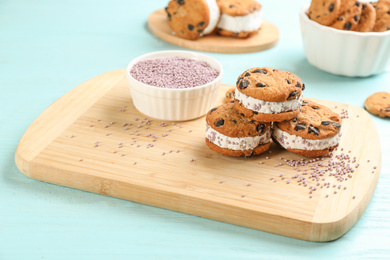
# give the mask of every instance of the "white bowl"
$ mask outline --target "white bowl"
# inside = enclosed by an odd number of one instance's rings
[[[301,9],[300,16],[301,29],[304,51],[309,63],[322,70],[333,74],[354,77],[364,77],[380,73],[386,69],[390,63],[390,31],[382,32],[359,32],[340,30],[332,28],[328,26],[324,26],[310,19],[307,14],[308,9],[308,5]]]
[[[134,105],[142,113],[155,119],[175,121],[182,121],[194,119],[203,116],[213,107],[218,95],[219,86],[220,86],[223,74],[223,69],[221,64],[216,60],[203,54],[187,51],[160,51],[146,54],[138,57],[132,60],[127,67],[126,73]],[[183,57],[206,62],[212,68],[219,72],[218,77],[209,83],[196,87],[180,89],[170,89],[147,85],[133,78],[130,73],[131,68],[138,62],[144,60],[149,60],[170,57]]]

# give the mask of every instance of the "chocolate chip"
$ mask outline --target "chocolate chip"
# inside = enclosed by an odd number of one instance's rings
[[[295,86],[299,88],[301,88],[301,86],[300,82],[297,82]]]
[[[297,95],[298,93],[298,91],[294,91],[292,92],[291,92],[287,98],[288,99]]]
[[[267,74],[267,71],[261,69],[257,69],[255,70],[251,73],[256,73]]]
[[[240,83],[240,86],[239,84],[240,89],[244,89],[248,87],[249,83],[250,82],[246,80],[242,80]]]
[[[340,16],[336,19],[339,21],[343,21],[345,19],[341,16]]]
[[[303,101],[302,103],[306,104],[310,103],[308,101]]]
[[[238,85],[240,80],[244,79],[242,78],[244,77],[241,77],[237,79],[236,85]]]
[[[246,72],[245,77],[247,77],[251,75],[249,72]]]
[[[310,133],[314,133],[313,134],[318,136],[319,134],[319,129],[311,125],[308,127],[308,131],[309,135]]]
[[[211,113],[217,110],[217,109],[218,108],[213,108],[211,109],[209,114],[213,114]]]
[[[352,25],[350,22],[346,22],[344,25],[344,29],[346,30],[350,30]]]
[[[224,119],[219,119],[215,124],[216,127],[220,127],[220,126],[224,125],[224,121],[225,123]]]
[[[302,124],[297,124],[294,129],[296,131],[298,131],[306,129],[306,128],[305,124],[301,123]]]
[[[356,1],[355,4],[355,5],[359,7],[360,6],[360,2]]]
[[[390,107],[388,108],[387,109],[386,107],[385,112],[390,112]]]
[[[198,33],[202,33],[203,31],[203,29],[198,29],[197,31]]]
[[[363,4],[362,6],[362,10],[364,10],[366,8],[367,4]]]
[[[237,124],[237,121],[235,119],[231,119],[231,120],[233,123]]]
[[[266,87],[268,86],[260,82],[259,81],[256,85],[256,87],[262,87],[260,88]]]
[[[328,126],[330,123],[330,121],[322,121],[321,124],[325,126]]]
[[[390,15],[390,10],[386,13]]]
[[[328,10],[330,11],[328,12],[333,12],[334,10],[334,3],[331,3],[329,6]]]
[[[185,1],[183,0],[176,0],[176,2],[180,5],[184,5],[185,3]]]
[[[197,26],[200,27],[202,27],[206,24],[204,23],[206,22],[203,21],[199,22]]]
[[[312,109],[318,110],[319,108],[315,106],[312,106]]]
[[[229,8],[236,8],[236,6],[234,5],[229,5]]]
[[[193,31],[194,27],[192,24],[188,24],[187,28],[188,26],[188,30]]]
[[[239,114],[243,117],[245,117],[245,114],[241,113]]]
[[[353,17],[355,21],[358,21],[359,20],[359,16],[357,15],[356,15]]]
[[[253,112],[256,116],[258,113],[257,111],[253,111]]]
[[[297,120],[297,119],[296,117],[291,120],[294,124]]]
[[[332,125],[338,128],[342,127],[341,126],[341,124],[337,122],[332,122]]]
[[[288,82],[286,83],[291,84],[291,81],[288,79],[285,80]]]
[[[260,124],[256,126],[258,127],[256,128],[258,132],[264,133],[262,132],[264,132],[265,126],[264,124]]]
[[[305,89],[305,84],[302,84],[302,91],[306,90]]]

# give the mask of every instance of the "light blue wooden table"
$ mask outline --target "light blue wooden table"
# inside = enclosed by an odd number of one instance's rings
[[[390,119],[373,118],[379,134],[382,146],[382,168],[376,191],[367,209],[353,228],[338,240],[327,243],[307,242],[157,208],[41,182],[26,177],[15,167],[14,152],[23,133],[39,114],[58,98],[86,80],[108,71],[124,68],[132,58],[150,51],[184,49],[158,39],[148,31],[146,24],[147,17],[153,11],[164,7],[168,1],[155,0],[141,1],[95,1],[1,0],[0,5],[0,134],[0,260],[19,259],[268,259],[311,258],[341,259],[390,258]],[[321,71],[309,65],[303,53],[298,14],[301,7],[306,1],[279,1],[263,0],[264,17],[277,25],[281,32],[279,44],[274,48],[263,52],[243,54],[228,54],[206,53],[222,62],[225,72],[223,83],[234,84],[238,74],[248,68],[256,66],[267,66],[294,72],[300,76],[306,85],[306,96],[346,103],[361,107],[367,96],[378,91],[390,91],[390,69],[379,75],[366,78],[351,78],[336,76]]]

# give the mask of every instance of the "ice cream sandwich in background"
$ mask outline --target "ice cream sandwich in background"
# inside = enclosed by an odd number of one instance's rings
[[[253,35],[261,28],[262,20],[262,7],[260,3],[255,0],[218,0],[218,5],[220,9],[221,15],[220,19],[217,26],[217,30],[218,34],[225,36],[230,36],[240,38],[245,38],[249,37]]]

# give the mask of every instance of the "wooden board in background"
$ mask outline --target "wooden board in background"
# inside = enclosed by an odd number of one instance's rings
[[[310,171],[310,165],[299,167],[300,171],[286,164],[285,160],[309,160],[272,145],[269,152],[249,158],[234,158],[218,154],[208,148],[204,142],[205,117],[185,122],[164,122],[146,117],[137,111],[133,105],[124,70],[116,70],[101,75],[78,86],[53,103],[32,123],[21,139],[15,154],[16,165],[25,175],[38,180],[137,202],[282,235],[310,241],[327,241],[337,239],[351,228],[363,213],[373,194],[380,173],[381,151],[378,135],[370,115],[363,109],[344,104],[320,100],[314,100],[342,113],[348,112],[348,118],[343,121],[343,136],[338,150],[331,160],[338,161],[336,155],[343,153],[351,157],[356,157],[356,162],[350,162],[354,171],[348,179],[341,182],[327,173],[316,182],[307,178],[308,186],[299,185],[295,175],[303,176],[305,170]],[[218,103],[222,103],[224,92],[232,86],[222,85]],[[331,182],[330,188],[321,187],[326,182]],[[310,194],[309,186],[318,187]],[[322,162],[326,164],[330,158],[325,158]]]
[[[167,16],[163,8],[149,14],[148,21],[148,27],[151,32],[161,39],[170,43],[187,48],[200,51],[222,53],[247,53],[263,51],[271,48],[276,45],[279,39],[279,31],[277,27],[270,22],[264,19],[262,26],[258,33],[253,36],[246,39],[236,39],[238,38],[220,36],[216,34],[212,34],[205,36],[193,41],[184,39],[176,36],[172,34],[172,31],[168,25]]]

